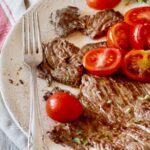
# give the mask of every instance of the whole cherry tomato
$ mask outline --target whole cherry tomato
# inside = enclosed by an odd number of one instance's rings
[[[83,107],[81,103],[80,103],[78,99],[77,99],[73,96],[64,92],[58,92],[54,94],[47,99],[46,106],[46,111],[49,117],[57,121],[64,123],[73,121],[79,118],[82,113],[83,113]]]
[[[96,9],[103,10],[101,9],[106,9],[115,7],[121,0],[86,0],[87,3],[89,7]]]

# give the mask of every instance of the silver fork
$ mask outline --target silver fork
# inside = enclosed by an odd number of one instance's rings
[[[48,148],[45,145],[43,135],[44,137],[44,133],[42,129],[40,116],[39,109],[39,102],[37,88],[37,74],[36,76],[37,71],[37,67],[42,61],[43,56],[42,52],[42,48],[40,38],[39,23],[38,16],[37,12],[35,13],[28,14],[23,17],[23,43],[24,57],[24,61],[27,66],[30,70],[30,118],[29,125],[28,144],[28,150],[43,150]]]

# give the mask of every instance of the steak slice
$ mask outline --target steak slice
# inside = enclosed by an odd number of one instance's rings
[[[95,39],[101,37],[105,35],[109,28],[110,27],[118,22],[124,21],[123,20],[123,16],[120,12],[116,11],[112,10],[114,9],[109,9],[107,10],[103,10],[99,12],[98,11],[95,15],[91,16],[87,15],[82,18],[82,25],[84,25],[84,26],[81,31],[84,34],[88,36],[90,36],[90,38]]]
[[[79,30],[81,27],[81,25],[79,17],[80,16],[79,9],[77,7],[69,6],[67,7],[59,10],[55,10],[57,11],[51,13],[50,18],[50,23],[54,25],[55,30],[56,34],[60,36],[61,37],[65,37],[71,33],[73,33],[75,31]]]
[[[70,58],[72,55],[76,54],[79,50],[79,48],[65,40],[61,38],[55,38],[52,42],[48,43],[46,47],[45,46],[44,54],[45,52],[45,57],[50,67],[53,69],[60,65],[64,62],[67,62]]]

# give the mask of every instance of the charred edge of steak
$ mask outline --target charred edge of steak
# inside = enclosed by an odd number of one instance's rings
[[[79,20],[80,13],[78,8],[77,7],[69,6],[67,7],[59,10],[55,10],[57,11],[51,13],[50,18],[50,23],[54,25],[56,33],[61,37],[65,37],[71,33],[73,33],[75,31],[79,30],[81,27],[80,18]]]
[[[98,149],[108,149],[121,150],[133,148],[134,149],[140,148],[144,150],[148,150],[150,147],[150,138],[149,136],[150,132],[150,128],[149,117],[150,119],[149,101],[144,97],[146,99],[138,101],[138,97],[141,95],[145,95],[149,92],[145,89],[150,88],[150,85],[142,85],[137,82],[133,83],[123,78],[113,77],[100,77],[88,75],[84,75],[82,78],[82,83],[80,89],[81,90],[79,99],[83,103],[85,110],[81,117],[77,120],[71,123],[57,125],[49,132],[49,136],[54,142],[63,144],[64,145],[68,145],[76,149],[87,149],[90,147],[95,147]],[[147,117],[143,117],[141,114],[147,114]],[[138,113],[141,116],[137,116]]]
[[[115,11],[112,9],[107,9],[109,10],[104,10],[96,13],[95,15],[91,16],[89,16],[87,15],[82,18],[81,21],[84,26],[84,28],[80,31],[84,34],[91,37],[93,39],[99,38],[105,35],[106,31],[107,32],[109,28],[110,27],[116,23],[119,22],[123,21],[123,16],[120,12],[116,11]]]

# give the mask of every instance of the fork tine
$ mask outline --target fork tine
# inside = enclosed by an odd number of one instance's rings
[[[25,16],[23,16],[22,29],[23,34],[21,35],[23,35],[22,38],[23,44],[23,48],[24,54],[27,54],[26,43],[26,34],[25,36],[26,32],[25,29],[26,31],[25,26]]]
[[[36,44],[37,46],[35,38],[36,37],[35,28],[35,18],[34,20],[35,17],[33,11],[31,15],[31,19],[32,33],[32,47],[33,53],[36,53]]]
[[[36,11],[35,14],[35,23],[36,33],[37,41],[37,45],[38,47],[36,52],[39,53],[43,54],[42,53],[41,40],[40,32],[39,23],[38,13]]]

